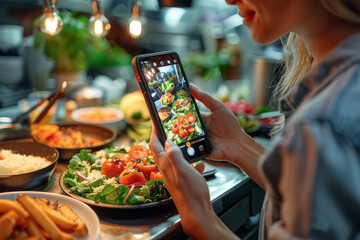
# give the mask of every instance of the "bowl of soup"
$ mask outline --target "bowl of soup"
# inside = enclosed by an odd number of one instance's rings
[[[92,124],[96,124],[104,126],[110,129],[116,133],[117,135],[120,131],[121,127],[124,122],[124,115],[120,109],[108,107],[88,107],[86,108],[82,108],[74,110],[71,115],[72,119],[76,122],[81,123]]]

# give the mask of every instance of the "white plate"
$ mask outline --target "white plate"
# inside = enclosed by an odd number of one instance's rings
[[[27,191],[26,192],[22,191],[23,192],[18,192],[0,193],[0,199],[16,200],[17,197],[22,194],[25,194],[31,197],[44,198],[50,200],[50,202],[54,202],[58,200],[60,205],[67,204],[71,207],[78,216],[83,220],[87,227],[89,232],[87,237],[81,238],[75,238],[78,240],[94,240],[98,239],[100,232],[100,223],[98,217],[94,211],[90,207],[83,203],[75,199],[62,195],[54,193],[45,192]]]

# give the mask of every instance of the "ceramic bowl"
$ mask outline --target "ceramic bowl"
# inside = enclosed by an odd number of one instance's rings
[[[82,108],[74,110],[71,115],[72,119],[76,122],[81,123],[92,124],[96,124],[104,126],[110,129],[116,133],[117,135],[120,131],[121,125],[124,121],[124,115],[121,110],[115,108],[107,107],[90,107],[86,108]]]

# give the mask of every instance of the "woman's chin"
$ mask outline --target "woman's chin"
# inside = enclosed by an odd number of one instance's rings
[[[273,42],[279,38],[281,36],[279,36],[272,34],[267,33],[263,31],[257,31],[253,28],[249,28],[250,30],[251,37],[256,43],[261,44],[268,44]]]

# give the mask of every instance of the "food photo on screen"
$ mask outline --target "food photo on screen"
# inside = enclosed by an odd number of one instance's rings
[[[189,90],[179,64],[166,65],[166,66],[153,67],[155,64],[149,61],[143,63],[142,70],[149,86],[151,96],[158,113],[163,128],[167,138],[177,144],[181,144],[205,135],[204,131],[195,108],[193,100],[190,96]]]

